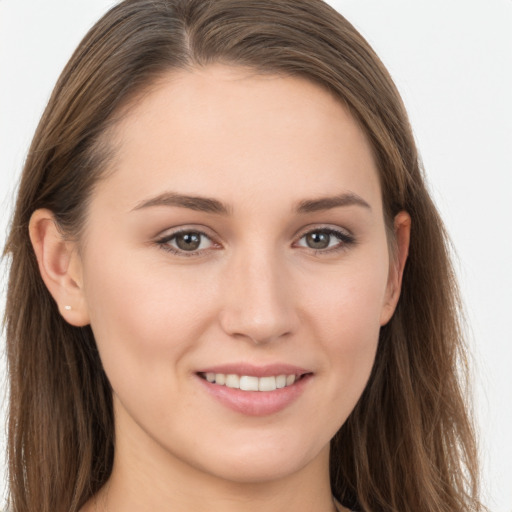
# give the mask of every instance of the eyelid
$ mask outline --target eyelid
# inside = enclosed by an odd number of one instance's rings
[[[206,255],[211,249],[215,250],[220,247],[220,243],[216,241],[216,237],[208,233],[209,229],[202,227],[192,225],[188,226],[180,226],[176,228],[166,230],[155,238],[155,242],[161,249],[176,255],[186,257],[202,255]],[[196,233],[210,240],[212,246],[207,248],[200,249],[193,251],[188,251],[182,250],[169,244],[169,242],[179,235],[184,233]]]
[[[354,245],[356,242],[356,237],[347,229],[339,226],[327,225],[318,224],[320,225],[311,225],[302,229],[296,237],[295,245],[306,236],[309,234],[317,232],[322,232],[327,233],[338,238],[339,243],[332,247],[328,247],[323,249],[315,249],[300,245],[303,248],[308,249],[316,254],[329,254],[329,253],[347,249],[349,245]]]
[[[191,225],[186,225],[168,229],[155,238],[155,243],[162,249],[173,254],[186,257],[193,256],[205,256],[212,250],[216,250],[223,247],[217,240],[218,237],[209,233],[211,230],[203,226]],[[293,246],[303,248],[318,254],[324,255],[347,249],[347,247],[356,243],[356,238],[348,229],[337,226],[327,224],[318,224],[304,227],[295,236]],[[211,242],[212,246],[192,251],[188,251],[180,249],[169,244],[175,237],[184,233],[196,233],[207,238]],[[310,233],[323,232],[335,237],[340,241],[335,246],[322,249],[318,249],[296,244]]]
[[[338,233],[346,237],[355,238],[353,233],[349,229],[342,227],[338,225],[328,224],[315,223],[306,226],[297,231],[294,238],[299,239],[312,232],[319,231],[324,231]]]

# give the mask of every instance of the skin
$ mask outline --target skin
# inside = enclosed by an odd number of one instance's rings
[[[30,232],[43,278],[66,320],[73,325],[91,324],[107,374],[113,387],[116,424],[116,449],[113,473],[103,491],[82,510],[137,511],[334,511],[330,494],[328,468],[329,441],[350,414],[364,388],[373,365],[380,327],[389,321],[397,303],[409,240],[410,218],[404,211],[395,218],[396,258],[390,258],[377,169],[365,135],[340,102],[318,86],[299,78],[256,75],[246,70],[218,65],[170,74],[138,102],[118,126],[114,137],[116,153],[111,171],[94,191],[80,248],[60,237],[49,210],[37,210],[31,219]],[[231,410],[206,393],[197,373],[203,367],[242,361],[254,364],[289,363],[306,369],[312,374],[299,397],[278,413],[255,417]],[[198,211],[182,206],[157,205],[140,207],[144,202],[168,192],[212,198],[226,205],[227,214]],[[176,239],[160,242],[178,228],[204,231],[199,250],[189,255],[164,250],[176,246]],[[367,202],[298,213],[299,202],[342,194],[356,195]],[[311,249],[306,234],[324,229],[337,229],[355,240],[351,244],[327,233],[329,248]]]

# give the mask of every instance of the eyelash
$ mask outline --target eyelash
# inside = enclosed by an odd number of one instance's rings
[[[189,257],[201,255],[203,254],[200,254],[206,250],[204,249],[193,251],[187,251],[181,250],[177,248],[172,247],[169,243],[179,235],[191,233],[199,235],[202,237],[205,237],[210,240],[214,243],[211,236],[204,232],[199,229],[181,229],[161,238],[156,241],[160,248],[175,255],[185,257]]]
[[[299,241],[308,235],[315,233],[320,233],[335,237],[339,240],[339,244],[335,245],[334,247],[322,249],[318,249],[308,248],[316,255],[321,256],[338,252],[345,250],[350,246],[355,244],[356,240],[354,236],[345,232],[331,228],[315,228],[302,233],[299,238]],[[187,251],[172,247],[169,243],[178,236],[182,234],[193,233],[209,239],[214,246],[216,244],[208,234],[198,229],[180,229],[155,241],[159,247],[167,252],[182,257],[188,257],[199,256],[209,249],[204,249],[193,251]],[[305,246],[299,246],[306,248]]]
[[[325,227],[323,228],[314,228],[302,233],[299,238],[299,241],[308,235],[315,233],[321,233],[336,237],[339,243],[332,247],[323,249],[318,249],[308,248],[312,250],[316,256],[324,256],[346,250],[357,242],[354,236],[346,232],[332,228]]]

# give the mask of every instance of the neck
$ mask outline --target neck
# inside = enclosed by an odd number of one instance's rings
[[[93,501],[81,512],[141,512],[157,510],[161,512],[188,512],[192,510],[199,512],[281,512],[288,509],[297,512],[331,512],[335,510],[331,495],[329,479],[329,446],[325,447],[313,460],[305,462],[297,471],[275,478],[275,468],[271,468],[272,479],[253,481],[232,481],[221,478],[169,455],[167,451],[157,446],[138,446],[124,437],[116,438],[116,453],[113,470],[110,479]]]
[[[262,512],[281,512],[285,510],[293,510],[299,512],[325,511],[330,512],[334,510],[327,473],[321,480],[318,476],[326,473],[321,460],[295,473],[273,481],[252,483],[231,482],[209,476],[195,474],[195,470],[185,467],[180,471],[179,464],[164,471],[153,472],[150,468],[129,468],[121,466],[121,461],[116,461],[111,478],[98,496],[98,512],[137,512],[158,510],[162,512],[188,512],[192,510],[199,512]]]
[[[268,459],[268,472],[262,455],[258,461],[242,456],[228,457],[220,462],[210,456],[203,459],[197,453],[192,457],[185,452],[173,451],[157,442],[120,409],[116,419],[122,421],[123,428],[116,429],[116,446],[113,470],[108,482],[93,500],[81,512],[148,512],[156,510],[160,512],[233,512],[281,512],[288,509],[297,512],[332,512],[336,510],[331,495],[329,475],[329,444],[318,447],[319,451],[309,458],[307,453],[300,458],[293,458],[301,451],[299,446],[295,453],[288,451],[294,460],[283,460],[274,453]],[[233,463],[235,467],[225,467]]]

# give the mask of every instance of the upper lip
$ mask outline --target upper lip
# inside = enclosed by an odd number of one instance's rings
[[[312,373],[311,371],[294,365],[278,363],[263,365],[257,365],[245,363],[231,363],[202,368],[202,369],[196,373],[213,373],[242,375],[260,377],[283,375],[293,375],[300,376],[308,373]]]

